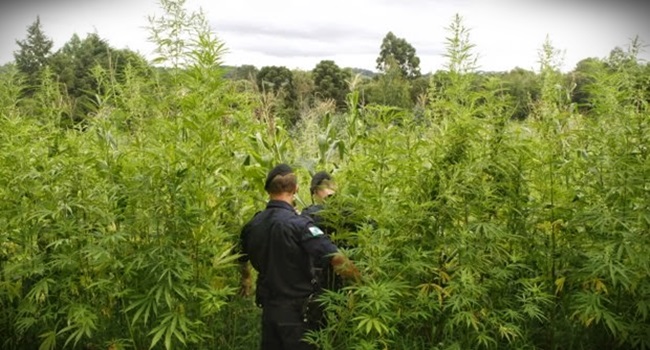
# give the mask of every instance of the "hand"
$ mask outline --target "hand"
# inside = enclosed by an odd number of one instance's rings
[[[239,296],[244,297],[249,297],[252,293],[252,284],[250,279],[245,279],[241,281],[240,288],[238,294]]]
[[[248,262],[241,262],[239,268],[240,266],[240,287],[238,295],[243,297],[247,297],[251,295],[252,283],[252,279],[250,269]]]
[[[332,257],[331,264],[336,272],[341,276],[359,283],[361,279],[361,275],[358,269],[353,262],[341,253],[335,253]]]

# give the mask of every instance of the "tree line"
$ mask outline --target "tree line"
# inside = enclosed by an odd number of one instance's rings
[[[238,83],[241,89],[261,93],[266,96],[272,105],[271,111],[292,126],[296,125],[309,110],[322,103],[329,104],[338,112],[346,112],[346,97],[353,88],[360,91],[362,105],[381,105],[414,110],[422,109],[431,85],[443,90],[449,80],[449,70],[440,69],[435,72],[422,75],[420,71],[420,60],[414,47],[405,39],[388,32],[382,41],[376,63],[377,73],[367,70],[339,66],[332,60],[322,60],[310,71],[291,69],[284,66],[264,66],[259,68],[253,65],[223,66],[224,77]],[[72,126],[78,124],[92,111],[99,85],[97,75],[102,70],[115,72],[114,79],[124,81],[126,68],[141,75],[150,76],[157,70],[164,77],[172,69],[152,65],[141,55],[128,49],[115,49],[94,32],[81,39],[77,33],[57,51],[52,53],[53,41],[47,37],[38,18],[28,27],[26,38],[16,41],[20,49],[14,53],[14,63],[25,79],[24,95],[30,95],[45,74],[52,74],[64,89],[72,103],[67,119]],[[593,107],[589,103],[594,74],[602,69],[612,72],[619,71],[623,67],[635,73],[630,75],[630,84],[644,86],[650,79],[650,63],[639,62],[636,58],[643,45],[638,37],[629,43],[629,48],[615,47],[606,58],[586,58],[578,62],[574,69],[564,74],[560,82],[567,92],[570,100],[580,111],[588,114]],[[467,72],[471,77],[469,83],[475,91],[484,89],[487,82],[498,85],[511,117],[515,119],[525,119],[539,99],[541,91],[541,73],[515,66],[511,71],[496,72],[471,70]],[[447,29],[453,30],[458,20]]]

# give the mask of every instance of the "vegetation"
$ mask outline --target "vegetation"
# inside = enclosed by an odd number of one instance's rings
[[[46,36],[41,26],[39,16],[36,20],[27,30],[27,37],[23,40],[16,40],[17,45],[21,48],[18,52],[14,53],[14,57],[15,63],[19,70],[24,72],[25,84],[25,88],[26,94],[33,90],[39,82],[41,72],[47,65],[53,43],[53,41]]]
[[[349,72],[341,69],[334,61],[328,60],[324,60],[318,63],[313,71],[313,80],[315,85],[315,89],[314,93],[321,99],[325,100],[329,99],[334,100],[337,105],[341,108],[344,108],[346,103],[346,96],[349,92],[348,82],[351,77]]]
[[[416,53],[415,48],[403,38],[399,38],[389,31],[384,38],[381,45],[379,56],[376,61],[377,63],[377,69],[384,72],[389,71],[391,67],[397,67],[400,71],[403,77],[412,78],[416,78],[421,75],[419,66],[420,60]]]
[[[634,39],[627,50],[615,49],[607,59],[588,58],[566,75],[557,70],[558,55],[549,39],[540,46],[540,71],[477,72],[477,55],[460,17],[453,18],[447,41],[448,65],[423,81],[403,76],[395,64],[375,77],[347,76],[347,85],[324,83],[344,73],[332,61],[304,75],[279,67],[230,69],[222,67],[224,44],[211,31],[202,13],[186,13],[183,1],[163,0],[164,16],[151,19],[151,37],[166,68],[155,67],[132,56],[107,65],[94,48],[116,55],[98,36],[71,40],[68,47],[88,64],[59,65],[76,69],[74,85],[45,50],[33,62],[48,62],[43,66],[12,64],[0,68],[0,308],[0,347],[8,349],[252,349],[259,343],[259,311],[250,299],[236,296],[238,274],[231,251],[243,223],[265,204],[263,181],[269,168],[280,161],[294,164],[304,185],[314,170],[332,169],[340,190],[326,214],[338,228],[336,237],[363,272],[363,281],[322,297],[327,307],[328,327],[308,337],[325,349],[650,349],[650,149],[650,68],[637,60],[639,42]],[[346,92],[341,105],[317,97],[339,88]],[[356,222],[371,222],[351,232],[338,213],[353,215]],[[72,112],[82,95],[92,104],[83,114]],[[301,186],[298,207],[307,206],[308,186]]]

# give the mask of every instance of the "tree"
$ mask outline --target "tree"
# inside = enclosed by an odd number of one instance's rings
[[[591,102],[592,96],[590,92],[591,85],[595,82],[597,73],[605,71],[605,63],[599,59],[595,58],[587,58],[577,62],[575,69],[567,75],[575,86],[572,92],[571,101],[576,104],[581,112],[588,113],[591,108]]]
[[[27,91],[33,91],[34,87],[39,83],[40,79],[39,77],[43,69],[47,64],[51,53],[51,49],[53,45],[53,41],[46,36],[42,29],[39,16],[36,21],[28,27],[26,40],[16,40],[17,45],[20,47],[20,51],[14,52],[14,57],[17,69],[26,76]]]
[[[292,71],[293,84],[295,88],[297,100],[296,105],[299,110],[301,115],[308,112],[313,105],[314,99],[314,93],[315,87],[311,72],[296,69]]]
[[[377,69],[383,72],[387,72],[390,68],[392,64],[397,65],[401,71],[402,75],[407,78],[415,78],[421,75],[419,66],[420,60],[416,53],[415,48],[409,43],[405,39],[396,37],[392,32],[388,32],[382,42],[380,54],[376,61],[377,63]]]
[[[90,74],[90,70],[97,64],[104,66],[107,61],[107,57],[110,50],[109,45],[96,34],[90,34],[83,40],[75,33],[70,40],[58,51],[52,56],[52,64],[56,73],[58,74],[61,82],[65,87],[69,95],[76,98],[84,96],[87,92],[96,91],[97,87],[93,78]]]
[[[626,50],[620,47],[616,47],[610,51],[609,57],[605,61],[609,69],[613,71],[617,70],[634,69],[639,67],[638,57],[644,45],[639,37],[635,36],[630,42]]]
[[[59,76],[59,81],[63,84],[67,93],[73,100],[73,109],[71,119],[76,123],[82,121],[88,112],[93,111],[94,97],[102,94],[101,87],[92,73],[93,69],[98,66],[111,74],[119,82],[121,82],[124,71],[129,64],[138,71],[146,74],[150,68],[147,62],[138,54],[127,49],[121,50],[114,49],[96,33],[92,33],[82,40],[76,34],[59,50],[50,58],[54,73]]]
[[[297,95],[292,72],[287,68],[283,66],[266,66],[261,68],[257,75],[257,82],[259,90],[265,94],[272,94],[278,97],[280,103],[276,104],[274,110],[275,114],[283,119],[290,125],[294,125],[298,118]]]
[[[284,90],[293,90],[293,80],[291,71],[287,68],[283,66],[266,66],[261,68],[257,75],[257,82],[258,86],[261,91],[278,93]]]
[[[517,67],[510,71],[501,75],[504,87],[513,111],[512,117],[521,120],[527,118],[531,111],[531,107],[535,104],[539,97],[540,93],[540,81],[538,76],[532,71]]]
[[[410,83],[410,96],[413,103],[417,103],[420,99],[426,97],[431,79],[431,75],[428,74],[414,79]]]
[[[647,69],[640,62],[639,57],[644,45],[640,38],[637,36],[630,40],[629,46],[625,50],[619,47],[614,48],[610,53],[609,57],[604,61],[607,71],[617,78],[613,80],[608,84],[615,84],[620,94],[618,97],[623,100],[635,101],[634,103],[638,108],[647,103],[648,85]]]
[[[349,90],[347,81],[350,77],[348,71],[343,71],[333,60],[323,60],[317,64],[312,73],[315,86],[315,92],[318,97],[322,99],[334,99],[338,108],[342,108],[345,107],[346,97]]]
[[[243,65],[238,67],[233,68],[228,77],[235,80],[255,80],[258,73],[258,69],[253,65]]]
[[[394,63],[393,58],[389,57],[388,69],[385,74],[380,75],[367,86],[365,95],[368,103],[373,103],[388,106],[404,108],[409,108],[413,106],[413,102],[411,98],[411,88],[408,80],[403,75],[398,65]]]

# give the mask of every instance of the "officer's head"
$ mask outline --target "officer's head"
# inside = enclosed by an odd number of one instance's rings
[[[312,177],[310,187],[310,191],[313,199],[319,202],[321,202],[326,198],[335,194],[336,188],[335,184],[331,176],[325,171],[321,171],[316,173]]]
[[[268,173],[265,184],[265,190],[271,195],[289,194],[293,195],[298,191],[297,178],[291,167],[286,164],[279,164]]]

